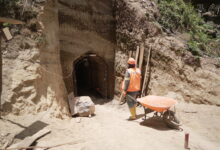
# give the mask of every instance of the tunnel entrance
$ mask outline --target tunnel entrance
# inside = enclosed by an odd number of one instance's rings
[[[107,92],[107,76],[108,74],[107,69],[107,65],[104,60],[100,57],[94,54],[88,54],[90,55],[83,56],[76,60],[73,67],[74,67],[73,79],[74,83],[74,90],[75,95],[80,96],[93,96],[98,97],[107,98],[108,93]]]
[[[94,0],[90,1],[86,0],[58,0],[58,14],[59,28],[60,50],[60,57],[64,79],[65,84],[68,96],[73,92],[74,96],[87,95],[100,95],[105,98],[112,99],[114,96],[115,80],[114,71],[116,36],[115,2],[111,0]],[[91,56],[88,54],[96,54],[96,56]]]

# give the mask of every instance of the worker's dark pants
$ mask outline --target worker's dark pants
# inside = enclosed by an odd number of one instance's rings
[[[130,108],[134,107],[137,103],[136,100],[137,96],[139,93],[139,91],[135,92],[127,92],[126,96],[126,100],[129,108]]]

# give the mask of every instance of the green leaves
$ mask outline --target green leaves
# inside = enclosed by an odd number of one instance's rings
[[[185,29],[191,29],[195,28],[198,23],[203,19],[199,18],[192,5],[188,4],[187,4],[182,0],[164,0],[159,2],[159,7],[161,15],[161,18],[159,19],[159,23],[163,25],[165,28],[174,29],[180,29],[178,28]],[[169,21],[166,21],[167,20]]]
[[[16,5],[18,1],[19,0],[0,0],[0,16],[5,17],[14,17],[13,15],[18,12],[16,12],[17,8]]]
[[[204,21],[198,14],[190,3],[186,3],[182,0],[161,0],[163,1],[158,1],[158,5],[160,12],[161,15],[158,21],[163,27],[170,30],[171,31],[188,32],[191,34],[191,38],[187,43],[189,50],[195,55],[200,55],[205,54],[210,55],[214,54],[215,55],[220,56],[220,50],[218,50],[214,44],[217,39],[214,38],[208,34],[210,31],[215,31],[214,27],[210,24],[206,24]],[[217,50],[217,52],[213,52],[216,51]]]
[[[200,55],[199,45],[196,41],[192,40],[191,40],[187,42],[187,45],[189,49],[193,55],[197,55],[200,56],[201,54]]]
[[[11,25],[8,23],[3,23],[3,27],[9,27]]]

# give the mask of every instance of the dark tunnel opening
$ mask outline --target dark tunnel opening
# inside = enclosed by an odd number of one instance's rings
[[[102,58],[97,56],[93,54],[90,55],[86,56],[85,56],[79,59],[74,65],[75,75],[74,84],[76,88],[74,89],[76,90],[75,92],[77,96],[93,96],[101,98],[107,98],[107,66],[105,62]]]

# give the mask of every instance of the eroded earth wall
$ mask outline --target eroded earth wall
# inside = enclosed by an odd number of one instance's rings
[[[116,93],[120,92],[119,88],[126,66],[126,61],[128,57],[129,50],[135,51],[137,46],[139,46],[143,42],[145,46],[144,60],[142,70],[143,76],[145,71],[145,67],[149,50],[151,47],[152,53],[150,64],[150,70],[147,76],[148,85],[146,89],[146,94],[163,95],[161,96],[167,95],[181,101],[219,105],[220,105],[220,58],[196,57],[194,56],[186,50],[186,46],[184,41],[181,37],[174,35],[168,35],[161,30],[160,26],[155,22],[159,14],[156,3],[152,1],[135,1],[117,0],[116,14],[117,28],[117,48],[115,60],[116,82]]]
[[[24,114],[35,113],[45,111],[54,116],[60,117],[68,116],[67,95],[74,90],[73,79],[74,62],[82,56],[91,53],[98,55],[108,65],[108,97],[112,97],[114,93],[119,94],[120,92],[119,88],[125,72],[129,51],[133,51],[134,56],[137,46],[143,44],[145,50],[142,71],[144,76],[148,55],[149,48],[152,52],[149,72],[147,75],[147,81],[148,85],[146,89],[146,94],[163,95],[167,95],[175,98],[180,101],[220,105],[220,62],[219,58],[202,57],[196,57],[187,51],[184,40],[180,36],[172,35],[168,35],[163,32],[156,20],[159,15],[156,3],[149,0],[141,1],[143,0],[118,0],[114,1],[102,0],[93,0],[89,1],[81,0],[48,0],[46,3],[33,5],[33,10],[37,11],[37,18],[30,19],[25,21],[26,25],[10,28],[13,38],[11,41],[2,40],[1,46],[2,54],[2,90],[1,101],[4,113]]]
[[[50,0],[43,4],[34,4],[32,9],[37,12],[37,17],[26,21],[26,24],[17,28],[15,27],[11,29],[13,35],[13,39],[9,41],[3,41],[2,46],[3,56],[2,54],[3,64],[2,68],[3,72],[2,97],[2,105],[4,113],[11,113],[19,115],[23,114],[36,113],[43,111],[47,111],[50,115],[62,118],[69,114],[66,102],[66,91],[63,80],[60,62],[59,43],[58,30],[59,32],[58,19],[58,10],[56,1]],[[37,28],[32,29],[33,26]]]

